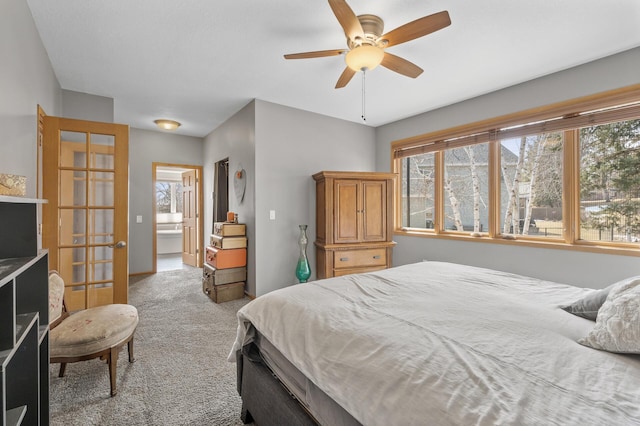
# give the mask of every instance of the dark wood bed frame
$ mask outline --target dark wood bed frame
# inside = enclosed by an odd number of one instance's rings
[[[311,426],[319,424],[287,389],[263,361],[258,348],[253,344],[248,344],[240,351],[236,351],[237,371],[237,389],[242,399],[242,405],[241,418],[244,424],[254,422],[260,426],[279,426],[283,425],[300,426]]]

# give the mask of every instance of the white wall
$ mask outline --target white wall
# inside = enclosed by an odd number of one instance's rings
[[[315,182],[311,176],[321,170],[372,171],[375,165],[374,137],[376,131],[370,127],[275,104],[256,100],[256,173],[255,209],[257,289],[255,295],[260,295],[296,283],[295,270],[298,257],[298,246],[299,224],[309,224],[307,231],[308,243],[307,251],[312,271],[311,280],[315,279],[315,193]],[[276,210],[276,220],[269,220],[269,210]]]
[[[27,196],[36,197],[37,155],[36,145],[37,123],[37,104],[41,105],[48,115],[59,115],[61,110],[61,90],[32,18],[27,2],[23,0],[2,0],[0,10],[0,127],[2,131],[0,138],[0,172],[27,176]]]
[[[376,168],[380,171],[390,171],[390,143],[396,140],[540,106],[640,83],[640,47],[622,53],[453,105],[383,126],[376,129]],[[482,266],[588,287],[600,288],[623,277],[640,274],[640,261],[639,257],[586,253],[564,250],[521,247],[475,242],[463,242],[429,238],[396,236],[397,246],[394,251],[394,266],[425,259],[435,259]]]
[[[129,148],[129,274],[149,272],[153,270],[153,235],[155,231],[152,226],[153,205],[155,198],[155,189],[152,185],[152,163],[157,162],[164,163],[202,166],[203,139],[199,138],[158,131],[150,131],[130,127]],[[143,219],[142,223],[136,223],[136,215],[141,215]]]

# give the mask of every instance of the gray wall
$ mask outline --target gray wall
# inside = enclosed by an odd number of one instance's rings
[[[152,251],[154,230],[152,226],[152,214],[155,197],[155,191],[152,185],[152,163],[157,162],[164,163],[202,166],[203,139],[171,133],[130,128],[129,148],[129,274],[149,272],[153,270],[153,255]],[[141,215],[143,219],[142,223],[136,223],[136,215]]]
[[[239,222],[246,224],[248,243],[247,291],[251,294],[255,294],[256,284],[256,274],[255,261],[256,257],[255,242],[255,183],[256,179],[255,164],[255,138],[255,102],[252,101],[208,135],[204,141],[204,162],[203,185],[205,197],[205,242],[212,231],[213,215],[214,163],[229,157],[229,211],[237,212]],[[239,203],[234,190],[233,175],[240,167],[246,171],[246,186],[244,198]]]
[[[298,256],[298,224],[308,224],[309,247],[307,251],[313,273],[312,280],[315,276],[315,186],[311,175],[322,170],[373,170],[375,164],[374,129],[364,126],[255,99],[205,138],[205,189],[206,199],[205,224],[210,224],[204,235],[209,235],[212,218],[213,163],[228,157],[230,162],[229,210],[239,213],[239,222],[246,223],[249,242],[247,292],[257,296],[296,283],[295,268]],[[241,165],[246,171],[248,180],[244,201],[238,204],[233,187],[233,173]],[[269,220],[269,210],[276,210],[276,220]]]
[[[390,171],[390,143],[396,140],[527,109],[640,83],[640,47],[622,53],[443,108],[376,128],[376,170]],[[394,266],[425,259],[442,260],[489,267],[587,287],[599,288],[624,277],[640,274],[640,261],[639,257],[586,253],[566,250],[508,246],[504,245],[476,242],[463,242],[439,239],[403,236],[396,236],[397,246],[394,251]]]
[[[307,251],[312,271],[311,281],[316,277],[315,256],[315,182],[311,176],[321,170],[374,171],[375,161],[374,141],[375,130],[370,127],[262,101],[256,101],[256,214],[256,244],[257,296],[297,282],[295,270],[299,252],[298,248],[299,224],[308,224],[307,235],[309,242]],[[269,220],[269,210],[276,210],[276,220]]]
[[[69,118],[92,121],[96,121],[110,123],[114,123],[114,100],[111,98],[62,89],[62,116]]]
[[[27,176],[27,196],[36,197],[37,155],[36,143],[37,125],[37,107],[39,103],[48,115],[59,115],[61,110],[61,91],[47,54],[42,44],[26,1],[22,0],[2,0],[0,11],[0,54],[1,61],[0,70],[0,127],[2,131],[0,138],[0,172]]]

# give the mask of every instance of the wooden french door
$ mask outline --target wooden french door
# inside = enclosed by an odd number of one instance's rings
[[[128,303],[128,125],[105,123],[46,116],[44,120],[43,164],[43,197],[49,201],[43,205],[43,247],[49,249],[50,269],[57,269],[65,282],[65,300],[69,311],[114,303]]]
[[[189,265],[197,267],[200,266],[200,253],[198,249],[200,246],[199,238],[200,234],[198,217],[199,211],[199,205],[198,201],[199,195],[199,183],[198,170],[194,169],[182,173],[182,186],[183,206],[182,225],[183,229],[182,236],[183,241],[182,246],[182,262]]]

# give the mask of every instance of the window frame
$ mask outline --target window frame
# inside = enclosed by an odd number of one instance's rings
[[[640,119],[640,84],[639,84],[492,118],[391,142],[391,171],[400,175],[406,157],[430,152],[434,153],[435,180],[434,185],[434,229],[403,227],[402,196],[402,179],[396,179],[394,227],[394,234],[507,244],[566,249],[581,251],[640,256],[640,243],[579,240],[580,212],[580,181],[579,128],[618,121]],[[561,238],[543,238],[534,236],[502,234],[500,223],[500,152],[501,140],[517,135],[547,132],[562,132],[564,136],[563,153],[563,234]],[[489,165],[488,169],[489,195],[489,229],[478,234],[445,230],[443,225],[444,203],[444,150],[474,144],[489,142]]]

